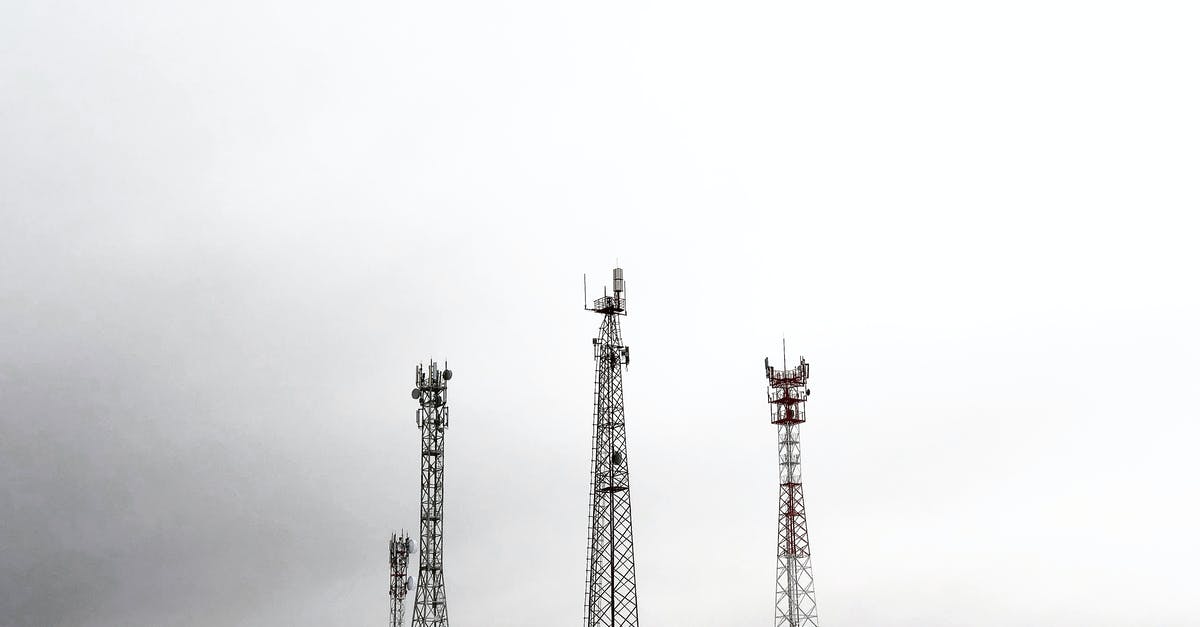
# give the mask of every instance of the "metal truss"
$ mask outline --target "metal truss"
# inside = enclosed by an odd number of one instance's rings
[[[443,563],[443,516],[445,431],[448,427],[447,382],[453,374],[449,369],[440,370],[436,362],[430,362],[428,373],[419,365],[416,372],[416,387],[413,391],[413,398],[421,403],[417,413],[417,424],[421,431],[421,479],[419,568],[412,625],[416,627],[444,627],[448,626]]]
[[[799,426],[806,421],[805,406],[809,393],[808,384],[809,364],[802,357],[799,366],[787,370],[785,348],[784,367],[777,370],[764,360],[768,382],[768,398],[771,414],[771,421],[778,429],[779,479],[780,486],[778,516],[777,578],[776,591],[776,627],[818,627],[813,575],[802,480]]]
[[[629,349],[622,344],[619,317],[625,314],[623,271],[617,267],[614,271],[614,295],[596,299],[588,309],[604,315],[598,334],[593,340],[595,367],[594,413],[589,521],[587,585],[585,599],[585,618],[587,627],[637,627],[638,619],[632,517],[621,368],[629,364]]]
[[[390,627],[404,627],[404,604],[407,594],[413,587],[412,577],[408,575],[408,568],[410,557],[414,547],[411,538],[406,534],[402,532],[398,535],[393,533],[391,538],[389,555],[390,569],[391,574],[390,578],[389,595],[391,600]]]

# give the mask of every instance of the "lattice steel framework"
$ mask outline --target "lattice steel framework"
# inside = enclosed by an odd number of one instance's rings
[[[393,532],[390,543],[389,558],[391,575],[390,580],[389,593],[391,601],[390,627],[404,627],[404,602],[413,585],[412,579],[408,572],[410,556],[414,547],[411,539],[406,533],[402,532],[398,535]]]
[[[448,369],[439,369],[437,363],[431,361],[427,372],[420,364],[416,370],[416,387],[411,394],[420,404],[417,414],[417,424],[421,431],[421,480],[419,568],[412,625],[416,627],[444,627],[448,626],[443,566],[443,516],[445,431],[448,427],[447,384],[453,373]]]
[[[810,549],[801,473],[799,426],[806,421],[806,402],[810,392],[808,386],[809,364],[801,357],[798,367],[787,369],[785,345],[783,369],[774,369],[765,358],[771,421],[778,429],[779,483],[777,571],[775,627],[818,627]]]
[[[588,542],[587,583],[585,598],[585,619],[587,627],[638,627],[638,618],[631,502],[621,368],[629,365],[629,348],[622,344],[619,317],[626,314],[623,273],[619,267],[613,270],[613,296],[605,295],[587,306],[585,285],[585,308],[603,315],[598,334],[593,340],[595,367],[594,412]]]

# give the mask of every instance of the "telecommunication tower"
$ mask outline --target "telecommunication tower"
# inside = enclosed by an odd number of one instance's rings
[[[587,585],[585,597],[585,618],[587,627],[637,627],[638,619],[631,503],[621,368],[629,365],[629,349],[622,342],[618,317],[626,314],[625,288],[622,269],[616,267],[613,271],[613,296],[606,294],[591,303],[587,303],[585,278],[585,308],[603,316],[597,337],[593,339],[595,366],[594,415],[592,446],[591,489],[589,511]]]
[[[391,570],[389,593],[391,601],[391,618],[390,627],[404,627],[404,602],[408,593],[413,587],[413,578],[407,573],[411,554],[414,548],[411,538],[405,532],[398,535],[393,532],[390,543],[389,560]]]
[[[769,359],[764,359],[767,380],[771,422],[778,426],[779,484],[777,571],[776,598],[776,627],[818,627],[810,549],[801,475],[799,426],[806,421],[805,406],[810,392],[808,388],[809,364],[801,357],[798,366],[787,369],[785,344],[782,370],[770,366]]]
[[[417,413],[417,424],[421,431],[421,480],[419,569],[412,625],[416,627],[444,627],[448,626],[443,566],[443,523],[444,447],[445,431],[448,427],[447,383],[453,375],[449,369],[439,369],[438,363],[431,361],[427,372],[420,364],[416,370],[416,385],[411,396],[420,403]]]

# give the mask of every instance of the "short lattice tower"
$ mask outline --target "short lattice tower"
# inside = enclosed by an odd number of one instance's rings
[[[437,363],[431,361],[427,372],[420,364],[416,370],[416,386],[412,392],[413,399],[419,401],[417,424],[421,431],[421,472],[419,568],[412,627],[444,627],[448,625],[443,562],[443,519],[445,448],[445,432],[448,427],[447,383],[453,375],[449,369],[440,369]]]
[[[391,602],[390,627],[404,627],[405,600],[409,591],[413,588],[413,579],[408,573],[410,556],[414,549],[413,541],[405,532],[398,534],[392,533],[389,549],[390,579],[389,594]]]

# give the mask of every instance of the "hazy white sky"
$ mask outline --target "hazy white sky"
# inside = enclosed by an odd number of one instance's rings
[[[63,2],[0,0],[0,626],[254,626],[383,625],[386,619],[386,542],[392,529],[417,527],[418,462],[411,375],[417,361],[448,358],[454,373],[448,441],[446,553],[450,618],[459,627],[556,627],[582,623],[592,372],[590,340],[599,318],[581,310],[581,273],[599,283],[619,257],[629,283],[631,368],[625,378],[642,624],[652,627],[748,627],[772,624],[775,534],[775,432],[768,422],[761,358],[777,354],[781,335],[813,364],[804,462],[819,612],[828,627],[1163,626],[1196,625],[1200,340],[1197,280],[1200,12],[1192,2],[465,2]]]

